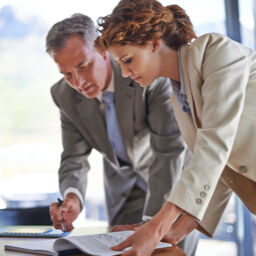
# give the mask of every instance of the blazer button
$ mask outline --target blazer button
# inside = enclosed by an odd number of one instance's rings
[[[248,170],[246,166],[240,166],[239,168],[239,172],[242,173],[246,173]]]
[[[201,192],[200,195],[201,198],[205,198],[207,194],[205,192]]]
[[[210,190],[210,186],[209,185],[205,185],[204,188],[205,191],[209,191]]]
[[[202,199],[198,198],[196,200],[196,204],[201,205],[202,203]]]

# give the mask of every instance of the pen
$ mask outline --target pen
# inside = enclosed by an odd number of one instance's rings
[[[60,213],[62,217],[62,221],[61,222],[62,225],[62,229],[65,233],[66,231],[66,226],[64,220],[63,214],[61,210],[61,207],[63,202],[59,197],[58,199],[58,207],[60,211]]]

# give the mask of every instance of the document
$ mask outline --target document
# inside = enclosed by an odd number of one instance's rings
[[[120,243],[128,237],[134,233],[134,231],[128,230],[129,231],[112,232],[99,234],[79,236],[73,236],[56,239],[36,241],[32,241],[27,243],[20,243],[16,245],[14,244],[5,245],[5,249],[26,252],[30,253],[34,253],[57,256],[66,255],[74,253],[79,251],[85,253],[89,255],[108,256],[118,255],[122,253],[122,251],[114,251],[109,248]],[[166,243],[160,242],[156,248],[170,247],[173,245]],[[127,247],[126,250],[130,250]]]

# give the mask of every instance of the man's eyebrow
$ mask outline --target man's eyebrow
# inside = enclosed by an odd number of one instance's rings
[[[85,62],[81,62],[74,68],[78,68],[83,65],[84,65]],[[64,75],[68,73],[69,72],[63,71],[59,71],[61,72],[59,73]]]
[[[83,62],[81,62],[75,67],[78,68],[85,63]]]

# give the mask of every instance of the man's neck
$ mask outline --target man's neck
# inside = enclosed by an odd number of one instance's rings
[[[112,79],[113,74],[113,70],[111,60],[108,53],[106,53],[106,62],[107,74],[107,78],[105,84],[105,89],[104,87],[103,91],[107,90],[110,85],[110,83],[113,78]]]

